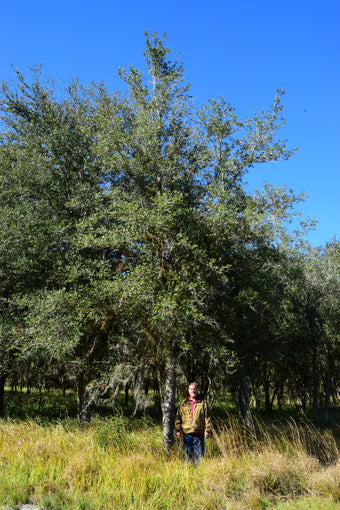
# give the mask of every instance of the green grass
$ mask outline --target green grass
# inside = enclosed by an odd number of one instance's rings
[[[308,497],[297,500],[279,503],[276,507],[276,510],[340,510],[340,502],[336,502],[332,499],[313,497]]]
[[[258,421],[253,431],[244,428],[231,416],[207,442],[206,456],[197,468],[185,463],[182,449],[177,445],[170,460],[163,453],[161,428],[149,419],[133,420],[117,415],[110,419],[95,419],[88,427],[78,427],[74,419],[57,423],[39,422],[31,420],[17,421],[3,420],[0,424],[0,508],[30,501],[51,510],[172,509],[223,509],[238,510],[275,508],[280,510],[305,509],[340,509],[340,464],[336,443],[331,433],[321,432],[308,423],[298,425],[292,421],[283,425],[268,426]]]
[[[240,424],[230,401],[217,405],[214,410],[216,434],[206,442],[206,457],[197,468],[186,464],[182,448],[177,443],[170,460],[163,453],[161,426],[152,419],[152,408],[148,412],[148,416],[131,417],[135,405],[131,399],[128,407],[124,407],[123,395],[120,404],[125,413],[106,409],[112,417],[100,418],[95,408],[91,425],[79,427],[76,421],[76,399],[73,391],[67,391],[65,398],[56,390],[12,393],[6,390],[5,418],[0,423],[0,509],[29,501],[51,510],[176,509],[247,510],[251,509],[316,510],[340,509],[340,466],[338,446],[340,429],[334,419],[332,429],[318,429],[312,423],[297,416],[295,420],[287,413],[257,413],[253,429],[246,429]]]

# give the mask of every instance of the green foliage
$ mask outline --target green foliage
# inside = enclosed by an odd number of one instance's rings
[[[30,390],[29,392],[13,391],[9,388],[6,389],[4,412],[4,418],[12,419],[16,420],[29,419],[41,420],[46,423],[69,418],[75,418],[76,414],[76,396],[73,390],[67,390],[64,396],[60,390],[54,390],[43,387],[38,390]],[[40,384],[44,383],[41,379]]]
[[[270,108],[245,119],[239,118],[233,107],[220,97],[195,109],[180,59],[172,59],[164,38],[146,33],[145,69],[120,69],[125,92],[112,94],[101,84],[84,87],[75,79],[62,91],[52,82],[43,82],[41,70],[35,68],[29,80],[16,70],[14,86],[2,83],[0,150],[0,379],[22,377],[29,366],[35,386],[39,386],[41,363],[48,381],[54,367],[77,388],[79,419],[96,399],[114,399],[118,391],[129,387],[144,404],[148,387],[157,392],[169,425],[175,400],[176,380],[182,389],[189,380],[199,379],[203,393],[213,400],[229,389],[242,417],[250,419],[250,398],[270,412],[275,398],[280,408],[286,395],[306,412],[308,399],[313,405],[317,418],[320,396],[324,396],[324,422],[328,419],[331,397],[339,386],[339,295],[338,282],[339,246],[336,240],[321,251],[309,250],[303,243],[303,235],[314,223],[305,220],[295,232],[292,228],[296,205],[305,198],[292,190],[265,184],[263,191],[246,192],[246,176],[257,164],[286,159],[295,153],[277,136],[283,122],[282,90],[278,90]]]

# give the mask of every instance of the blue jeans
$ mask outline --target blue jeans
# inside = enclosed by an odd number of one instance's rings
[[[184,445],[186,456],[188,462],[195,462],[197,466],[199,462],[200,457],[204,457],[204,435],[202,434],[195,435],[191,434],[183,434]]]

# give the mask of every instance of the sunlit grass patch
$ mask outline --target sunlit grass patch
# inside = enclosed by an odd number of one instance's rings
[[[275,510],[340,510],[340,503],[336,503],[333,499],[310,496],[312,497],[305,497],[297,500],[278,502],[275,507]]]
[[[339,503],[339,509],[340,507],[340,458],[335,465],[331,465],[324,469],[311,474],[310,484],[314,489],[314,491],[323,496],[332,498],[332,500]]]
[[[268,496],[291,498],[299,497],[304,494],[308,493],[309,489],[308,479],[311,474],[319,468],[319,462],[315,459],[309,457],[300,453],[295,456],[288,456],[278,452],[275,453],[271,450],[260,453],[254,453],[244,460],[248,474],[247,476],[251,487],[257,489],[259,493]]]

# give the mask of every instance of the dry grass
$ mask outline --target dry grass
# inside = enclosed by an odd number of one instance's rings
[[[170,461],[163,455],[161,429],[149,424],[134,429],[121,420],[97,421],[87,428],[79,429],[74,423],[45,426],[31,421],[16,423],[6,422],[0,423],[0,507],[18,504],[29,500],[52,510],[172,509],[219,509],[240,510],[270,508],[300,509],[340,508],[340,465],[336,443],[330,434],[322,434],[309,424],[297,426],[293,421],[285,426],[267,426],[257,423],[252,430],[246,429],[230,418],[228,424],[219,428],[213,439],[207,441],[207,455],[198,468],[185,464],[181,449],[177,449]]]

